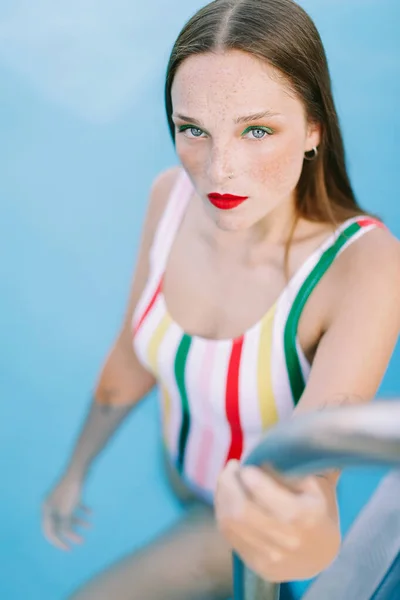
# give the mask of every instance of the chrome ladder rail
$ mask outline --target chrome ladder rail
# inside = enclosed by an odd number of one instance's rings
[[[368,405],[342,407],[304,414],[273,427],[246,460],[244,464],[259,466],[264,464],[287,476],[304,476],[310,474],[322,473],[328,470],[359,466],[382,466],[400,469],[400,401],[376,401]],[[263,580],[246,567],[236,553],[233,558],[234,564],[234,600],[279,600],[280,585]]]

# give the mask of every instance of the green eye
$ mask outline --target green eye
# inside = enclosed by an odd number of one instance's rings
[[[242,135],[245,135],[249,133],[253,133],[256,134],[252,136],[251,135],[252,139],[261,140],[268,136],[273,134],[274,133],[272,129],[264,126],[251,126],[247,128],[246,129]]]

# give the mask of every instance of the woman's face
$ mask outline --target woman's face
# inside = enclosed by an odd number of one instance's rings
[[[308,124],[302,102],[293,94],[279,72],[268,64],[245,52],[234,50],[218,54],[208,53],[190,57],[181,64],[176,74],[172,88],[173,120],[175,124],[177,155],[192,181],[210,216],[221,229],[235,231],[249,228],[278,209],[292,209],[295,189],[301,174],[305,152],[320,144],[319,126]],[[212,193],[234,195],[248,198],[240,204],[207,198]]]

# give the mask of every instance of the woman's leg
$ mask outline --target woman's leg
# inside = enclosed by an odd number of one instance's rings
[[[200,507],[189,509],[185,518],[160,538],[145,548],[128,556],[110,568],[72,596],[69,600],[226,600],[232,593],[232,578],[231,553],[228,546],[216,529],[215,521],[211,509]]]

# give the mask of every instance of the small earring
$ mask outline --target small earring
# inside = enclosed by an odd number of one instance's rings
[[[228,177],[229,179],[233,179],[234,175],[233,173],[229,173]]]
[[[309,151],[305,152],[304,156],[305,160],[310,161],[315,160],[315,159],[318,155],[318,151],[317,147],[313,147],[311,151]]]

